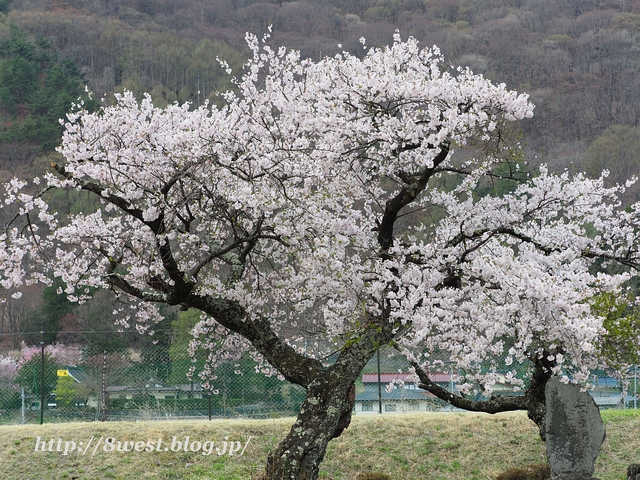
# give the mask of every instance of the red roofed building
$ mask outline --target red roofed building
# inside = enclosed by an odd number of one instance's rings
[[[409,373],[380,373],[380,382],[384,385],[388,384],[392,382],[403,381],[406,383],[410,383],[415,385],[416,377]],[[448,384],[451,379],[450,373],[431,373],[429,376],[432,381],[439,384]],[[377,389],[378,377],[378,373],[365,373],[362,377],[362,382],[366,385],[375,383]]]
[[[441,408],[441,402],[433,395],[417,386],[417,378],[412,374],[395,372],[397,373],[380,373],[380,383],[378,383],[378,373],[366,373],[361,377],[365,390],[356,395],[355,412],[364,414],[371,413],[380,413],[380,402],[382,406],[382,413],[396,413],[426,411],[431,411]],[[449,386],[451,378],[449,373],[438,373],[430,375],[431,380],[443,386]]]

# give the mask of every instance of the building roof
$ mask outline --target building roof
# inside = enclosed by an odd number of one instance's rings
[[[409,373],[402,373],[397,372],[393,373],[380,373],[380,379],[381,383],[386,384],[394,382],[417,383],[414,375]],[[433,373],[428,376],[434,383],[446,383],[450,382],[451,378],[450,374],[446,373]],[[362,377],[362,383],[378,383],[378,373],[365,373]]]
[[[617,405],[622,402],[622,397],[619,395],[612,395],[610,396],[595,396],[593,397],[597,406],[606,406]]]
[[[428,400],[436,398],[431,394],[422,390],[415,390],[398,388],[388,392],[383,389],[382,392],[382,401],[400,401],[423,400]],[[366,391],[356,395],[356,402],[360,401],[364,402],[373,401],[378,401],[378,391]]]
[[[106,389],[109,392],[121,392],[125,391],[136,392],[174,392],[178,391],[186,393],[192,392],[202,392],[203,388],[200,383],[172,385],[168,386],[160,384],[155,384],[151,383],[151,384],[136,386],[107,386]]]
[[[80,367],[74,366],[67,366],[66,369],[71,377],[78,383],[83,382],[91,381],[91,377],[86,373],[85,369]]]

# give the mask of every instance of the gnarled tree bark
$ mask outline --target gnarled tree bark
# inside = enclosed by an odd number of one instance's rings
[[[262,480],[314,480],[318,478],[320,464],[324,458],[329,441],[340,436],[349,425],[355,402],[355,382],[363,368],[380,346],[389,343],[397,333],[389,323],[385,325],[369,325],[357,339],[343,347],[335,363],[318,373],[306,386],[306,397],[295,423],[285,438],[269,456]]]

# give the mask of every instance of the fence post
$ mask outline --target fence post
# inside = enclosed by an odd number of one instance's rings
[[[23,386],[21,389],[21,424],[25,424],[26,423],[25,416],[25,390]]]
[[[101,392],[100,407],[100,421],[105,422],[107,419],[107,393],[106,389],[107,375],[107,352],[105,349],[103,352],[103,359],[101,385]]]
[[[381,377],[380,355],[380,351],[378,348],[377,353],[377,364],[378,386],[378,392],[379,410],[379,414],[382,414],[382,398]]]
[[[45,398],[44,389],[45,362],[44,351],[45,346],[44,337],[44,320],[42,321],[41,336],[41,368],[40,391],[40,424],[43,425],[44,405],[44,396]]]
[[[212,418],[211,399],[211,391],[209,391],[208,394],[208,418],[210,422]]]
[[[453,371],[453,364],[450,364],[450,393],[453,394],[454,390]],[[453,409],[452,405],[449,405],[449,410],[452,411]]]
[[[639,365],[634,365],[634,409],[637,409],[637,366]]]

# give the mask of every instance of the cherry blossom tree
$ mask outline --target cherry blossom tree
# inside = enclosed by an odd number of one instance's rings
[[[454,223],[442,223],[440,252],[448,251],[447,269],[454,275],[456,286],[445,293],[423,292],[418,309],[425,309],[424,314],[413,318],[412,331],[397,342],[397,347],[407,354],[423,388],[449,403],[463,409],[491,413],[525,409],[544,437],[545,385],[553,375],[588,387],[590,372],[595,369],[608,369],[621,374],[639,353],[640,324],[630,308],[635,304],[635,294],[626,284],[635,275],[638,264],[637,205],[621,211],[618,196],[624,193],[624,187],[605,188],[603,181],[606,174],[596,181],[583,176],[551,175],[543,168],[538,176],[521,185],[513,192],[498,198],[487,196],[476,202],[469,198],[462,203],[445,194],[444,201]],[[445,357],[458,371],[455,393],[434,383],[428,376]],[[498,382],[524,394],[493,394],[494,387]],[[522,377],[523,365],[528,365],[528,373]],[[603,307],[602,295],[609,300]]]
[[[204,316],[193,332],[192,349],[205,348],[211,368],[230,353],[251,349],[264,372],[274,372],[306,389],[306,397],[293,427],[267,460],[263,478],[317,479],[328,442],[349,426],[355,398],[354,383],[366,363],[382,345],[395,344],[412,358],[418,370],[427,368],[435,349],[471,366],[506,347],[503,338],[518,330],[509,354],[516,362],[533,350],[542,363],[547,352],[537,338],[543,330],[557,365],[563,364],[561,346],[578,373],[597,356],[585,348],[602,332],[586,301],[596,290],[618,291],[629,274],[594,274],[589,268],[597,257],[636,265],[635,209],[620,213],[613,189],[605,190],[600,182],[541,173],[509,195],[475,198],[473,191],[484,178],[495,178],[494,167],[505,154],[504,133],[509,122],[532,116],[533,106],[522,96],[467,70],[446,67],[437,49],[420,49],[414,38],[367,51],[363,57],[345,53],[316,62],[301,59],[295,51],[274,50],[251,35],[247,39],[253,54],[234,92],[225,93],[225,107],[177,105],[156,109],[148,97],[138,103],[130,93],[117,97],[117,103],[91,115],[80,107],[69,115],[60,151],[66,159],[33,185],[16,180],[6,183],[5,208],[15,211],[0,240],[0,270],[4,289],[61,277],[69,299],[83,303],[94,288],[114,288],[126,303],[114,312],[120,322],[148,331],[159,318],[158,303],[198,309]],[[63,187],[94,193],[102,202],[102,209],[60,219],[47,208],[46,191]],[[485,151],[478,159],[455,162],[452,150],[471,143]],[[492,373],[479,372],[466,383],[481,381],[489,389]],[[209,387],[215,389],[215,377],[208,375]],[[563,322],[552,322],[556,311]]]

